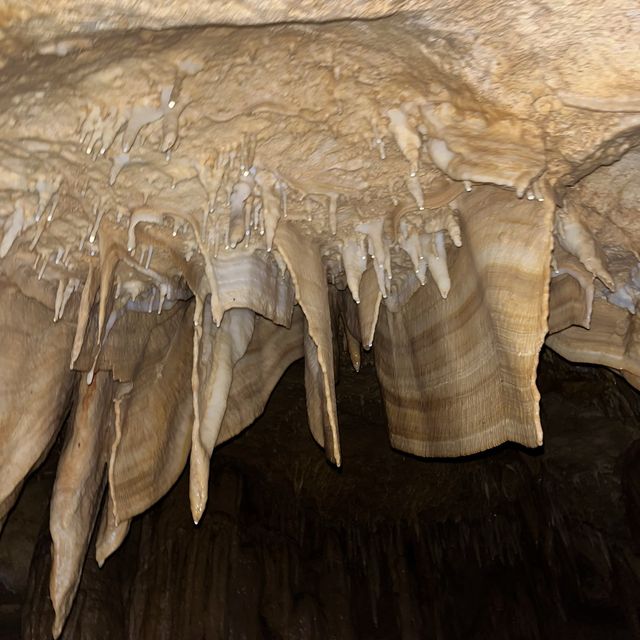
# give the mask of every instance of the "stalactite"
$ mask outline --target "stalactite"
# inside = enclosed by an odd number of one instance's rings
[[[190,523],[187,473],[171,493],[133,525],[129,538],[98,575],[90,557],[62,639],[75,640],[100,620],[105,629],[126,623],[128,637],[146,638],[347,638],[478,637],[544,639],[561,632],[576,638],[585,634],[580,611],[592,610],[594,638],[609,638],[610,625],[633,629],[637,621],[636,595],[640,585],[633,549],[637,506],[635,465],[638,447],[630,445],[622,463],[622,488],[616,488],[614,468],[599,471],[599,479],[589,472],[591,449],[599,447],[599,427],[591,424],[594,408],[586,406],[574,428],[582,432],[582,448],[567,446],[565,412],[574,410],[559,396],[554,374],[541,381],[551,456],[548,460],[511,449],[456,465],[420,462],[387,452],[378,398],[366,424],[354,409],[342,415],[347,468],[339,479],[330,466],[300,466],[296,472],[283,462],[288,456],[264,457],[265,442],[282,453],[303,453],[313,446],[299,429],[304,403],[291,413],[291,397],[305,396],[299,370],[290,372],[254,430],[218,452],[209,488],[210,505],[196,529]],[[46,598],[48,536],[46,532],[34,559],[25,628],[26,640],[45,640],[53,617]],[[637,420],[638,399],[612,390],[614,400],[602,404],[590,391],[593,380],[580,373],[585,396],[599,406],[600,420]],[[359,378],[345,366],[340,369],[339,406],[348,408],[375,376],[367,358]],[[624,513],[602,510],[620,490],[628,503],[629,534],[621,534]],[[616,428],[621,448],[633,442],[635,430],[621,424]],[[357,490],[360,473],[365,483],[373,472],[380,481],[367,493]],[[423,481],[409,488],[405,478],[423,476]],[[371,470],[358,467],[366,458]],[[593,507],[601,516],[585,515]],[[365,376],[364,387],[353,386]],[[369,443],[360,451],[365,433]]]

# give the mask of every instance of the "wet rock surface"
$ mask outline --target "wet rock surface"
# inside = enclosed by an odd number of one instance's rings
[[[337,392],[343,447],[343,467],[338,471],[327,463],[307,432],[302,364],[294,364],[279,384],[264,414],[251,429],[214,452],[209,506],[198,528],[191,523],[186,474],[163,500],[135,522],[123,547],[99,570],[90,554],[63,638],[410,638],[639,638],[640,564],[637,541],[640,533],[640,482],[637,471],[640,454],[640,399],[624,380],[601,368],[574,366],[545,350],[538,373],[545,447],[532,451],[510,445],[468,459],[423,460],[390,450],[373,364],[366,360],[359,374],[342,365]],[[22,600],[22,637],[31,640],[49,638],[53,614],[48,595],[50,557],[45,505],[40,502],[43,529],[33,554],[28,589],[5,587],[1,593],[4,637],[18,637],[14,606]],[[13,601],[13,623],[5,614]]]

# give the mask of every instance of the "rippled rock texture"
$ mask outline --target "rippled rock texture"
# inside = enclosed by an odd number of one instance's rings
[[[216,471],[210,489],[212,504],[198,527],[190,524],[186,474],[164,500],[136,522],[121,550],[100,569],[89,558],[63,637],[172,638],[440,638],[633,638],[637,634],[640,575],[638,568],[638,446],[640,442],[639,399],[636,392],[615,376],[594,368],[574,368],[547,351],[540,369],[543,423],[547,437],[544,451],[531,452],[511,446],[469,460],[425,461],[390,451],[372,364],[367,362],[358,376],[344,366],[337,390],[346,467],[340,472],[313,456],[313,442],[304,431],[304,391],[300,365],[293,366],[278,387],[264,415],[249,432],[214,453]],[[53,612],[47,595],[51,540],[45,525],[34,555],[23,614],[25,639],[49,638]]]
[[[134,2],[126,0],[8,2],[0,9],[0,428],[0,528],[7,519],[27,479],[60,443],[50,508],[52,633],[59,637],[71,610],[87,556],[102,564],[124,543],[136,517],[154,507],[185,472],[192,521],[200,522],[207,512],[213,451],[254,423],[286,368],[302,358],[308,430],[333,466],[344,465],[335,388],[338,352],[347,351],[356,371],[372,348],[392,447],[421,457],[471,456],[508,442],[536,449],[544,442],[535,372],[543,343],[573,362],[603,364],[639,388],[640,372],[636,312],[640,289],[640,191],[640,16],[635,1],[568,1],[551,6],[518,0],[350,2]],[[286,463],[293,469],[301,462],[292,452]]]

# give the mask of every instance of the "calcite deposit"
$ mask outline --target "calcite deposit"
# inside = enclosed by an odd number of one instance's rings
[[[383,2],[129,2],[9,2],[0,12],[0,300],[0,520],[9,512],[27,475],[42,462],[70,411],[52,502],[54,636],[62,631],[94,526],[99,564],[118,548],[131,521],[169,491],[189,460],[191,513],[197,523],[206,509],[212,451],[256,419],[283,371],[303,356],[310,433],[335,465],[342,463],[335,393],[335,351],[345,346],[358,369],[362,348],[373,348],[394,447],[423,456],[465,456],[511,440],[534,448],[542,443],[535,376],[542,342],[571,360],[608,365],[638,387],[640,379],[636,308],[640,294],[640,187],[640,14],[635,2],[475,0]]]

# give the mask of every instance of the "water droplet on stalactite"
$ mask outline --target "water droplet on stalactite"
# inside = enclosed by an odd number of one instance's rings
[[[49,208],[49,213],[47,217],[47,222],[52,222],[54,214],[57,208],[59,201],[59,194],[57,190],[45,205],[45,210],[47,205]],[[59,181],[58,184],[59,187]]]

